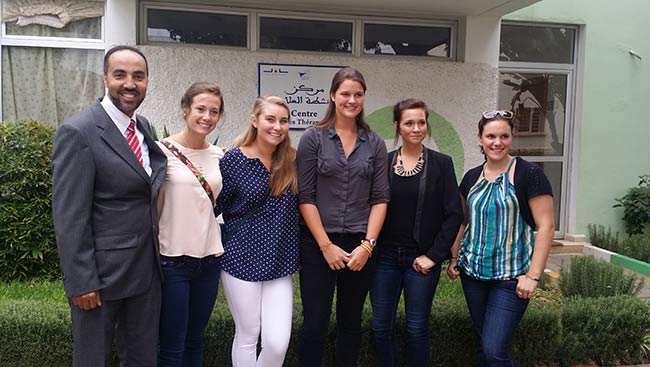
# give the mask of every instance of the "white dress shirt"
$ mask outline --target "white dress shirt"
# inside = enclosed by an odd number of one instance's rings
[[[107,95],[102,99],[101,104],[104,109],[126,140],[128,127],[130,123],[131,118],[118,109],[112,102],[109,96]],[[143,133],[138,129],[138,125],[136,123],[135,128],[136,136],[140,144],[142,156],[143,167],[149,176],[151,176],[152,170],[150,165],[149,150],[144,138]]]

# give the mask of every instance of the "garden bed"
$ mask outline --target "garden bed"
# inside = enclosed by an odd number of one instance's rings
[[[563,364],[567,366],[593,362],[618,361],[633,364],[641,361],[640,344],[650,327],[650,306],[636,297],[626,296],[591,298],[564,298],[555,290],[541,291],[532,302],[512,342],[512,351],[517,367]],[[71,366],[71,341],[69,309],[59,282],[51,283],[17,283],[0,285],[0,366]],[[430,318],[432,334],[432,362],[433,366],[458,367],[475,365],[472,327],[459,283],[450,281],[442,277]],[[206,333],[205,364],[212,366],[230,366],[230,349],[234,328],[224,297],[220,293]],[[372,340],[370,307],[367,303],[364,313],[364,334],[359,366],[377,366]],[[297,350],[302,313],[298,288],[295,286],[293,334],[285,365],[297,366]],[[405,323],[402,304],[397,321],[400,350],[404,351]],[[326,365],[331,365],[334,330],[330,329]],[[405,365],[404,352],[399,365]]]

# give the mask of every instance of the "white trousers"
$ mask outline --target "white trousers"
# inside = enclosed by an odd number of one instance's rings
[[[255,282],[244,281],[236,278],[224,271],[221,271],[221,282],[235,325],[235,334],[232,347],[232,359],[233,367],[282,367],[289,343],[292,323],[293,299],[293,291],[292,276],[287,276],[269,281]],[[257,357],[257,344],[261,333],[261,352]]]

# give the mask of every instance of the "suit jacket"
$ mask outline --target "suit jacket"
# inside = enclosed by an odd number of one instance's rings
[[[419,255],[425,254],[437,264],[450,257],[450,251],[463,219],[462,207],[453,164],[451,157],[425,147],[425,165],[420,180],[413,234],[413,238],[417,245]],[[391,151],[389,155],[389,175],[391,186],[394,176],[393,168],[396,162],[397,151]],[[389,228],[392,218],[387,215],[383,228]]]
[[[152,175],[148,175],[130,148],[125,138],[102,107],[99,101],[71,117],[57,129],[54,143],[52,160],[53,172],[53,216],[66,296],[71,297],[98,290],[103,300],[116,300],[140,294],[148,290],[155,272],[160,272],[157,233],[156,197],[166,171],[166,158],[152,138],[148,121],[139,115],[136,119],[138,128],[143,134],[149,150]]]

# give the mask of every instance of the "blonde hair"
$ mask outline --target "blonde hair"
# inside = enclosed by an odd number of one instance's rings
[[[272,155],[271,174],[269,180],[269,184],[272,196],[278,197],[284,194],[288,189],[297,194],[298,189],[297,180],[297,173],[295,164],[296,156],[296,150],[292,145],[288,133],[286,138],[278,145]],[[290,116],[290,108],[283,98],[275,96],[261,96],[256,99],[253,108],[252,114],[255,118],[259,118],[265,107],[269,105],[277,105],[285,108]],[[240,136],[235,140],[234,147],[247,146],[255,142],[257,135],[257,129],[250,123],[248,129]]]

